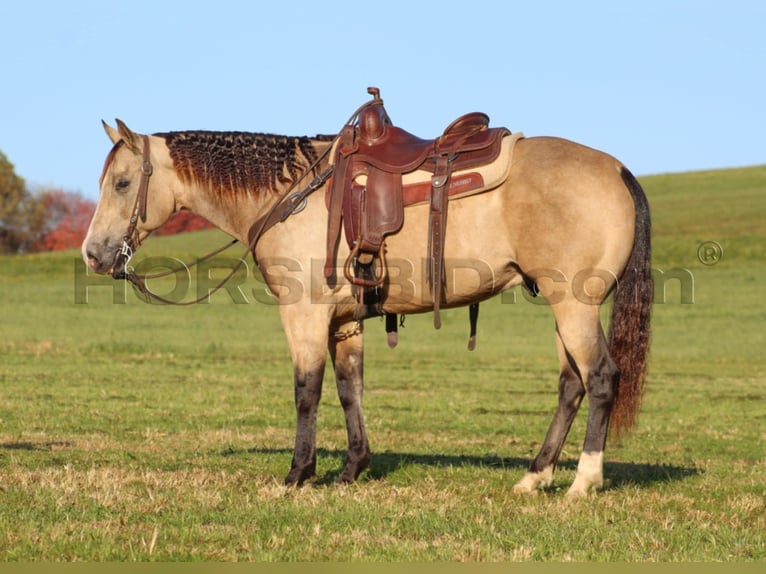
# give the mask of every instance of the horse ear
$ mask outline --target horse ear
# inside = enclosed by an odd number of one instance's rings
[[[119,132],[114,128],[109,125],[102,119],[102,125],[106,133],[114,145],[120,140],[123,139],[122,138]]]
[[[117,126],[120,137],[130,149],[136,153],[141,153],[141,143],[140,136],[131,131],[120,119],[116,119]]]

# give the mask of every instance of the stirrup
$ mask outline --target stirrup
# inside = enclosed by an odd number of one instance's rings
[[[366,252],[364,253],[372,257],[371,264],[373,264],[373,279],[365,279],[354,276],[354,264],[358,259],[359,254],[361,253],[360,246],[361,242],[357,241],[356,245],[345,261],[344,268],[344,275],[351,284],[367,288],[372,288],[381,286],[387,277],[387,268],[385,256],[385,245],[382,243],[376,257]],[[377,259],[377,264],[374,263]]]

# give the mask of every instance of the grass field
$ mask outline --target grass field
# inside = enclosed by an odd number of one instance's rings
[[[77,252],[0,258],[0,557],[6,560],[204,561],[208,560],[533,561],[766,561],[766,363],[763,332],[766,315],[766,167],[643,177],[654,218],[654,265],[666,289],[655,296],[653,346],[647,395],[637,431],[608,449],[605,490],[582,501],[563,496],[572,479],[584,432],[584,411],[578,418],[565,448],[554,486],[534,497],[516,497],[510,490],[540,446],[556,404],[556,363],[551,312],[517,294],[483,304],[476,352],[468,353],[466,310],[445,312],[442,331],[433,331],[430,315],[408,317],[398,348],[390,351],[378,320],[367,321],[365,408],[374,456],[372,467],[354,486],[338,487],[331,483],[342,467],[346,443],[343,418],[331,377],[326,380],[319,423],[318,480],[298,490],[280,485],[290,465],[295,420],[290,361],[275,307],[259,294],[238,305],[223,291],[208,304],[178,309],[148,304],[112,285],[87,285],[87,303],[77,303]],[[220,233],[204,232],[149,241],[141,254],[190,258],[220,243]],[[720,260],[716,255],[709,240],[724,248]]]

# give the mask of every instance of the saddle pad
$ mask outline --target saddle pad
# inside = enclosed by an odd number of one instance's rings
[[[455,199],[484,192],[499,186],[508,178],[511,168],[513,149],[517,141],[524,137],[522,131],[507,135],[503,138],[499,155],[493,162],[485,165],[464,170],[454,171],[451,175],[449,186],[449,195],[451,199]],[[416,170],[402,175],[404,206],[416,205],[429,202],[431,193],[431,181],[432,173],[425,170]],[[362,186],[366,186],[366,175],[360,175],[355,178],[355,183]],[[329,206],[329,191],[332,187],[328,186],[325,203]],[[331,158],[335,157],[334,149],[330,153]],[[337,146],[339,142],[335,142],[333,148]]]
[[[517,141],[524,137],[522,131],[507,135],[503,138],[499,155],[493,162],[485,165],[464,170],[456,171],[451,174],[448,192],[450,199],[456,199],[490,190],[500,185],[509,177],[511,169],[513,150]],[[433,174],[424,170],[417,170],[403,175],[402,179],[404,202],[405,206],[421,204],[429,202],[431,193],[431,178]]]

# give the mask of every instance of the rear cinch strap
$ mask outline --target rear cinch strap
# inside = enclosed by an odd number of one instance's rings
[[[473,303],[469,307],[470,335],[468,345],[468,350],[473,351],[476,346],[476,341],[477,323],[479,311],[479,303]]]
[[[387,313],[385,316],[386,323],[386,327],[388,346],[392,348],[396,347],[398,342],[398,334],[397,315],[394,313]]]

